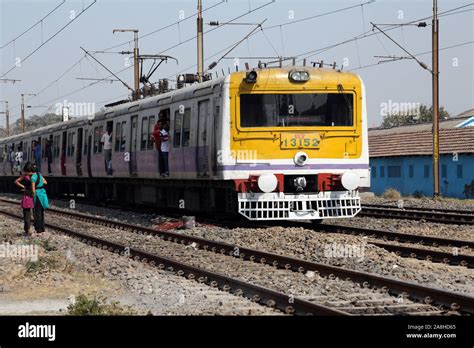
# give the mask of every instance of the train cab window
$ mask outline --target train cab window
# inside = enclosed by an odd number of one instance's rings
[[[103,145],[102,145],[101,141],[103,134],[103,126],[99,126],[98,139],[98,153],[102,153],[102,149]]]
[[[151,141],[151,139],[153,131],[155,124],[155,116],[151,116],[149,117],[148,132],[148,143],[147,150],[152,150],[153,148],[153,141]]]
[[[123,121],[121,125],[122,132],[121,133],[120,151],[123,152],[125,151],[126,147],[126,121]]]
[[[174,127],[173,146],[174,147],[176,148],[181,146],[182,125],[183,123],[183,114],[182,114],[178,111],[175,112]]]
[[[140,150],[142,151],[146,150],[148,141],[148,118],[146,117],[145,116],[142,120],[141,135]]]
[[[122,132],[121,123],[119,122],[116,123],[115,140],[115,152],[119,152],[120,151],[121,135]]]
[[[300,94],[280,93],[276,94],[244,94],[240,95],[240,125],[243,127],[284,127],[307,126],[311,127],[318,126],[353,126],[353,94],[349,93],[308,93]]]
[[[182,147],[189,147],[190,133],[190,123],[191,113],[191,109],[187,108],[189,109],[185,109],[184,118],[183,117],[182,137]]]
[[[95,127],[94,132],[94,147],[93,152],[95,155],[98,151],[99,147],[99,139],[100,141],[99,135],[99,131],[98,127]]]

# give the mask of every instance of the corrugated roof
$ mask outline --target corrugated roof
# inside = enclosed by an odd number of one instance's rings
[[[431,127],[427,130],[418,128],[414,132],[412,127],[408,132],[406,127],[399,127],[395,128],[382,130],[369,130],[369,157],[407,156],[414,155],[428,155],[432,154],[433,142]],[[465,153],[474,153],[474,127],[469,127],[465,128],[460,128],[440,129],[440,154]],[[405,128],[405,132],[393,131],[399,128]],[[392,132],[382,132],[384,131],[392,131]]]

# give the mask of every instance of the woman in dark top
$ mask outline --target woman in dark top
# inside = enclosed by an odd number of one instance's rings
[[[24,229],[25,235],[29,236],[31,224],[31,209],[34,208],[34,197],[32,185],[31,176],[33,173],[33,165],[28,161],[23,168],[24,174],[15,180],[15,184],[23,190],[23,196],[21,202],[21,208],[23,209],[24,225]]]

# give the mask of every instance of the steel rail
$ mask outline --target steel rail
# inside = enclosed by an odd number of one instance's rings
[[[118,254],[124,255],[135,260],[150,264],[184,277],[239,296],[243,296],[259,304],[278,309],[288,314],[303,315],[309,315],[313,314],[322,315],[350,315],[348,313],[294,297],[260,286],[256,285],[215,272],[213,272],[200,268],[169,258],[150,253],[107,240],[92,236],[64,227],[49,223],[45,223],[45,226],[53,230],[61,232],[76,238],[89,245]],[[13,213],[0,209],[0,213],[19,220],[23,219],[22,217]]]
[[[358,216],[381,218],[403,219],[418,220],[422,219],[426,221],[439,223],[467,225],[474,225],[474,216],[470,214],[462,214],[446,213],[430,211],[425,211],[410,209],[401,209],[393,207],[372,207],[364,206],[358,214]]]
[[[322,276],[333,278],[339,277],[341,279],[357,282],[366,287],[371,286],[382,289],[393,295],[408,297],[423,303],[438,305],[474,315],[474,298],[466,295],[431,287],[426,287],[415,283],[377,275],[371,273],[353,270],[295,258],[217,241],[213,241],[202,238],[164,230],[159,230],[118,221],[112,221],[104,218],[76,212],[57,210],[57,212],[76,219],[109,227],[117,228],[138,233],[155,235],[165,240],[177,243],[192,245],[196,248],[207,250],[251,261],[270,265],[301,273],[311,271]]]

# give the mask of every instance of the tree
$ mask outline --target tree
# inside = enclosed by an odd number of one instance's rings
[[[428,108],[426,105],[422,104],[417,108],[410,108],[408,111],[404,112],[403,111],[394,113],[390,113],[383,117],[383,121],[381,127],[386,128],[396,127],[404,125],[424,123],[432,121],[433,117],[433,108],[432,106]],[[449,113],[444,107],[440,107],[439,116],[440,120],[446,119],[450,117]]]
[[[53,113],[49,113],[42,116],[34,115],[30,117],[25,120],[25,131],[29,131],[33,130],[50,125],[62,122],[62,116]],[[11,131],[11,135],[17,134],[21,133],[21,120],[17,119],[14,124],[10,126]],[[0,127],[0,138],[5,137],[6,133],[4,129]]]

